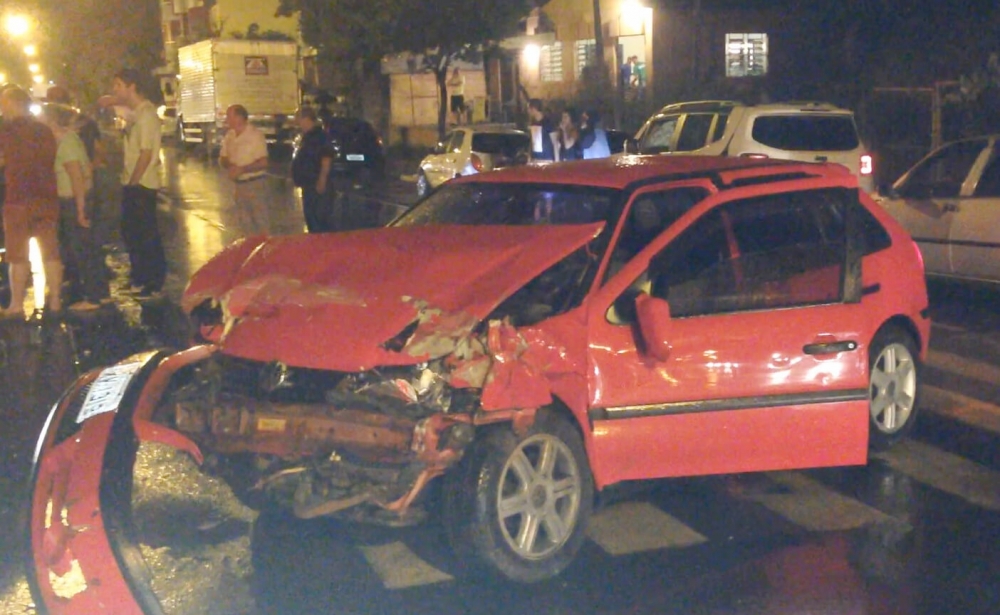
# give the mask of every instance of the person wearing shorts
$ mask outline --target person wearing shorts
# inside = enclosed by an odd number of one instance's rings
[[[61,291],[63,267],[59,254],[57,235],[59,208],[55,171],[56,141],[51,129],[33,117],[29,110],[31,99],[27,92],[16,86],[7,86],[0,93],[0,108],[4,121],[0,128],[0,156],[3,160],[6,188],[6,194],[3,212],[3,224],[10,270],[11,300],[7,309],[0,311],[2,318],[24,317],[24,304],[30,272],[28,257],[28,245],[31,237],[35,237],[39,245],[48,289],[45,308],[52,313],[58,313],[62,310]]]

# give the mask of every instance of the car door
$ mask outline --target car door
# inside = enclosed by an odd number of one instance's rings
[[[937,150],[919,162],[895,183],[892,195],[882,201],[882,206],[899,221],[915,240],[920,248],[928,275],[952,275],[952,247],[951,243],[952,227],[965,192],[965,186],[974,165],[987,145],[987,139],[974,139],[951,143]]]
[[[965,188],[971,191],[968,196],[957,199],[950,235],[950,242],[952,254],[952,274],[963,278],[1000,281],[1000,155],[995,139],[989,148],[984,150],[973,167],[972,175]]]
[[[751,188],[732,191],[745,196],[724,202],[716,195],[699,204],[608,279],[589,305],[590,409],[592,464],[600,482],[611,483],[623,480],[865,463],[868,423],[865,343],[872,338],[873,328],[860,301],[860,263],[849,211],[858,205],[856,190],[831,188],[755,196]],[[664,333],[653,340],[640,333],[633,306],[637,296],[658,298],[671,311],[656,324]]]

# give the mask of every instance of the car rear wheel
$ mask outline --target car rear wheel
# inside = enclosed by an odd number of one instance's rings
[[[430,191],[430,187],[429,182],[425,174],[421,170],[418,174],[416,182],[416,190],[418,198],[422,198],[426,196]]]
[[[541,411],[531,429],[521,437],[506,426],[494,429],[472,445],[462,463],[445,479],[443,509],[446,532],[455,552],[465,563],[494,572],[518,582],[537,582],[556,576],[572,561],[582,544],[593,501],[593,484],[580,434],[570,422],[551,412]]]
[[[911,431],[917,416],[916,398],[919,370],[917,346],[912,336],[897,327],[889,326],[879,331],[874,338],[870,347],[869,358],[870,443],[871,449],[878,450],[887,448]]]

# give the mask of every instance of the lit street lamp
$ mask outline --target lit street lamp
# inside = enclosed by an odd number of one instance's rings
[[[16,38],[27,34],[31,27],[31,22],[27,16],[18,14],[11,14],[6,17],[4,25],[6,30],[11,36]]]
[[[26,56],[33,57],[37,55],[37,46],[33,44],[29,44],[24,46],[23,50]]]
[[[28,66],[30,72],[33,74],[39,73],[40,69],[40,68],[39,64],[35,63],[33,63]]]

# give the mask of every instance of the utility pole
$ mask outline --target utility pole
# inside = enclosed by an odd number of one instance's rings
[[[596,67],[602,77],[607,77],[604,55],[603,30],[603,23],[601,15],[600,0],[593,0],[594,33],[596,52]]]

